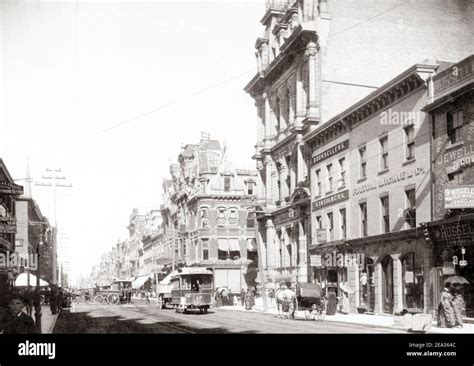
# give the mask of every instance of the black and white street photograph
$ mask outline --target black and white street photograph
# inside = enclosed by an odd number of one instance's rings
[[[400,342],[397,360],[452,362],[473,359],[466,340],[474,334],[474,0],[0,0],[0,342],[5,360],[64,359],[67,347],[58,340],[79,339],[82,354],[113,336],[126,335],[140,358],[138,334],[152,354],[178,335],[182,344],[217,336],[246,335],[239,340],[271,334],[283,337],[293,334],[340,345],[371,335],[380,344],[390,337]],[[333,357],[361,357],[334,351]]]

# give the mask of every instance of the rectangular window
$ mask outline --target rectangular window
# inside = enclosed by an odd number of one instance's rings
[[[366,146],[359,148],[360,171],[360,179],[366,178],[366,164],[367,166],[366,157]]]
[[[254,228],[255,226],[255,213],[253,212],[249,212],[247,215],[247,228]]]
[[[411,160],[415,159],[415,132],[414,127],[415,126],[412,125],[408,126],[404,129],[405,133],[406,149],[406,160]]]
[[[219,208],[218,211],[217,221],[217,225],[222,227],[226,226],[227,222],[226,221],[226,215],[225,213],[226,209],[224,208]]]
[[[209,239],[201,239],[202,243],[202,259],[205,260],[209,259]]]
[[[361,236],[365,237],[366,236],[368,235],[367,224],[367,204],[366,202],[359,204],[360,209],[360,213],[361,231]]]
[[[463,170],[459,170],[450,174],[448,174],[448,180],[450,183],[457,184],[462,184],[463,182]]]
[[[328,224],[329,234],[329,240],[332,241],[334,240],[334,228],[333,213],[327,213]]]
[[[321,183],[321,170],[319,169],[315,171],[316,179],[316,195],[318,196],[322,194]]]
[[[226,192],[230,192],[231,190],[231,177],[226,176],[225,178],[224,176],[224,191]]]
[[[406,213],[406,219],[410,228],[415,228],[416,226],[416,202],[415,189],[405,190],[406,198],[406,204],[407,208]]]
[[[200,227],[203,228],[207,228],[209,225],[209,212],[207,208],[202,208],[200,211]]]
[[[328,190],[329,192],[333,190],[333,185],[332,168],[332,164],[328,164],[327,167],[328,185]]]
[[[345,178],[346,174],[345,169],[346,169],[345,164],[345,159],[344,157],[340,159],[339,159],[340,177],[339,184],[339,188],[345,187]]]
[[[462,128],[464,123],[463,120],[463,110],[458,110],[453,112],[447,113],[447,131],[449,142],[452,144],[462,141]]]
[[[321,229],[322,227],[322,218],[321,216],[317,216],[316,219],[316,227],[317,229]]]
[[[340,216],[341,234],[341,239],[345,239],[347,235],[346,222],[346,209],[344,208],[339,210]]]
[[[382,233],[386,233],[390,232],[390,228],[389,207],[389,196],[385,196],[380,198],[381,202],[382,222]]]
[[[379,140],[380,144],[380,170],[384,170],[388,169],[388,136],[385,136]]]
[[[238,214],[237,209],[231,209],[229,215],[229,225],[238,225]]]

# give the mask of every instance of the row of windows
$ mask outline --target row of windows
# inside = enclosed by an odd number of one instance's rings
[[[223,207],[217,208],[217,226],[224,227],[229,225],[232,226],[238,226],[238,208],[233,208],[227,209]],[[200,228],[209,228],[209,208],[201,208],[200,211],[200,225],[199,223]],[[248,214],[247,219],[247,227],[252,228],[254,227],[254,220],[251,216],[251,214]]]
[[[413,125],[410,125],[404,128],[405,143],[405,160],[410,161],[415,159],[415,131]],[[386,135],[379,139],[379,150],[380,162],[379,166],[381,171],[389,169],[389,161],[388,136]],[[363,179],[367,177],[367,149],[365,145],[359,148],[359,178]]]
[[[344,156],[338,160],[338,173],[339,171],[337,185],[335,185],[334,180],[334,169],[332,163],[326,165],[326,169],[327,185],[326,193],[332,192],[335,188],[339,189],[345,187],[346,183],[346,160]],[[321,169],[317,169],[315,172],[316,192],[316,197],[323,193],[321,173]]]
[[[337,168],[339,173],[337,183],[335,184],[334,175],[335,168],[332,163],[327,164],[325,168],[326,176],[326,193],[330,193],[336,189],[344,188],[346,185],[346,173],[347,169],[346,164],[346,157],[341,157],[337,163]],[[415,137],[414,126],[411,125],[404,128],[405,138],[405,157],[407,161],[414,160],[415,158]],[[389,161],[388,136],[386,135],[379,139],[380,165],[380,170],[383,171],[389,169]],[[365,145],[359,148],[359,179],[365,179],[367,176],[367,149]],[[322,168],[315,170],[315,180],[316,196],[322,195],[323,191]]]
[[[408,228],[416,228],[416,200],[415,189],[409,189],[405,191],[406,209],[399,214],[406,221]],[[381,232],[386,233],[390,232],[390,205],[389,196],[388,195],[380,197],[381,227]],[[360,202],[359,207],[360,237],[368,236],[368,217],[367,202]],[[347,217],[345,208],[341,208],[339,211],[340,234],[339,239],[345,239],[347,236]],[[329,241],[336,240],[334,222],[334,216],[333,212],[329,212],[326,214],[327,222],[327,228],[329,232]],[[324,229],[322,222],[322,216],[318,215],[316,218],[316,229]]]

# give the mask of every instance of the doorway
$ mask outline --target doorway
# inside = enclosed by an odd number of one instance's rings
[[[393,313],[394,305],[394,297],[393,274],[393,259],[388,255],[383,258],[381,262],[382,268],[382,308],[385,313]]]

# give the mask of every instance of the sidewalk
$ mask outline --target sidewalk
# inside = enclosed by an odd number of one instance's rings
[[[53,315],[51,313],[50,307],[47,305],[42,305],[41,310],[42,317],[41,318],[41,333],[44,334],[51,334],[53,331],[57,318],[59,314]],[[32,315],[33,319],[35,319],[35,315],[34,310]]]
[[[387,315],[376,315],[354,314],[344,314],[338,313],[334,315],[325,315],[324,322],[329,321],[359,325],[364,325],[368,327],[393,329],[396,330],[406,330],[406,328],[393,325],[394,321],[393,316]],[[438,323],[434,320],[431,328],[427,333],[463,334],[474,334],[474,324],[464,324],[464,328],[439,328],[435,325]],[[219,309],[228,310],[263,312],[263,303],[261,298],[256,298],[256,304],[252,310],[245,310],[245,307],[240,305],[236,306],[223,306]],[[271,303],[266,313],[277,317],[278,313],[275,303]],[[304,312],[299,310],[296,314],[296,319],[304,319]]]

